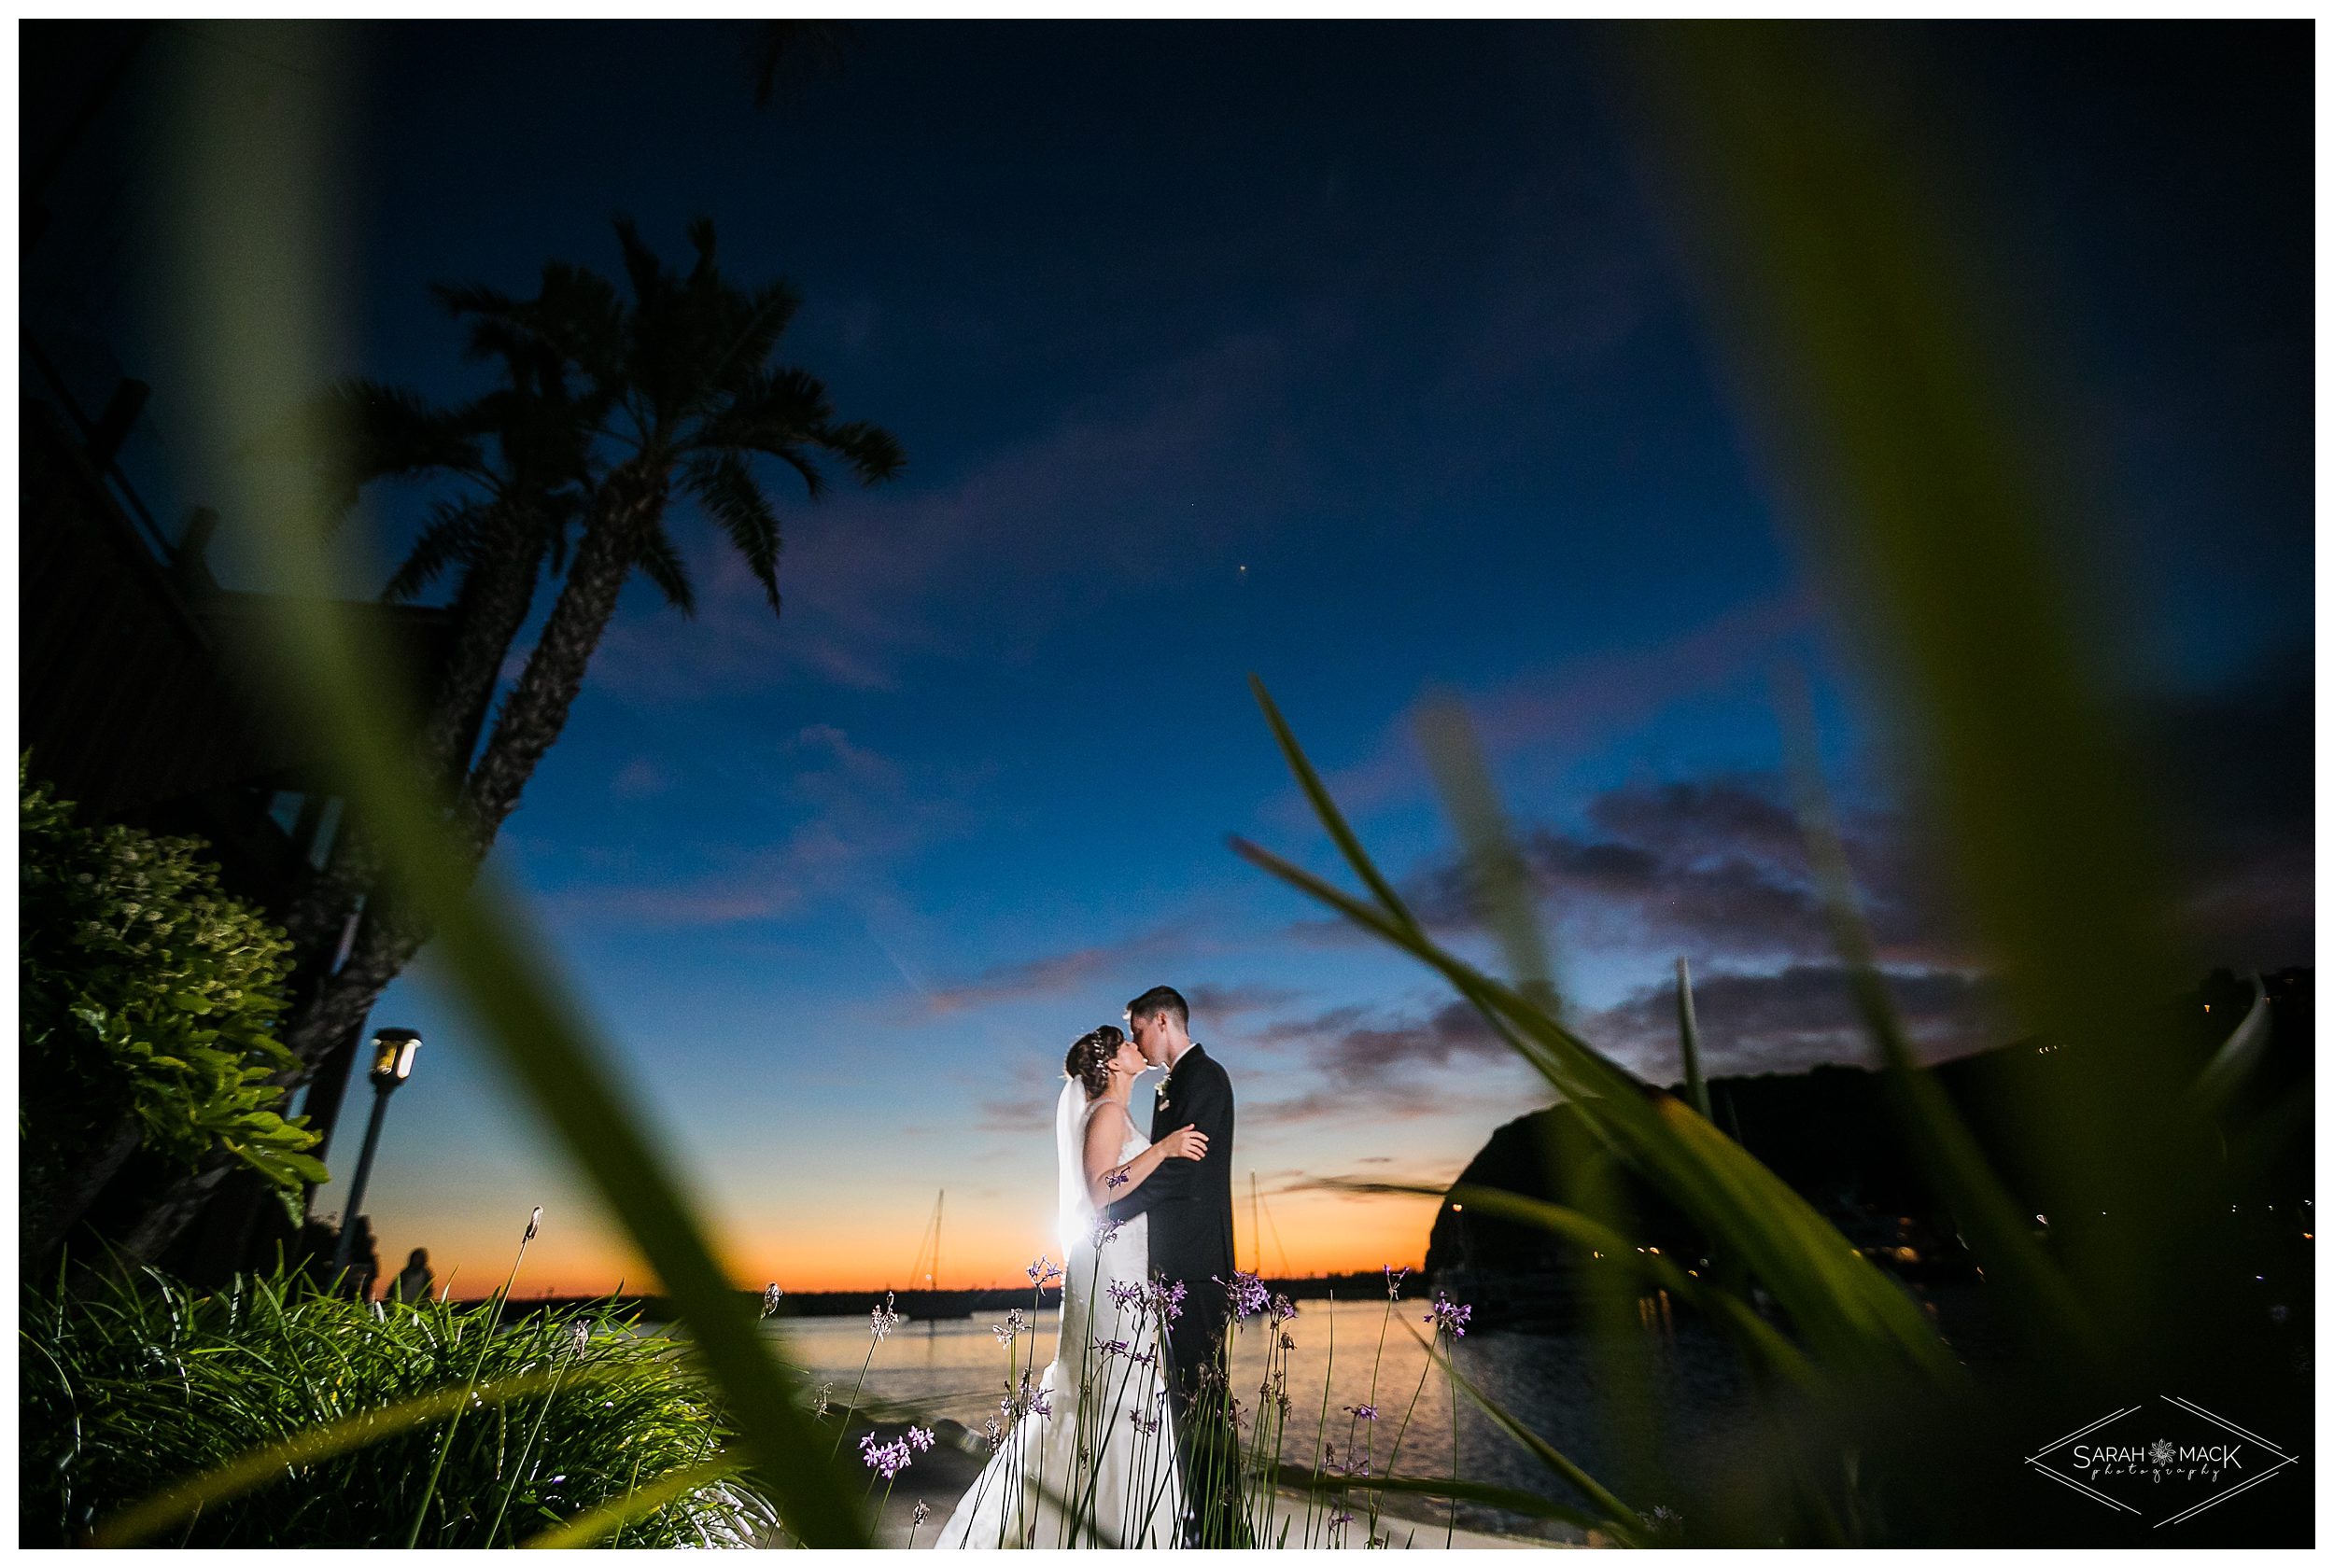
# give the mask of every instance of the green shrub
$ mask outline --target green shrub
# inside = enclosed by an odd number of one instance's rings
[[[303,1182],[327,1181],[326,1169],[305,1152],[316,1141],[301,1119],[280,1114],[288,1090],[271,1079],[298,1063],[270,1032],[283,1006],[288,943],[252,908],[222,892],[200,839],[159,836],[125,826],[89,827],[75,823],[73,806],[28,781],[20,760],[21,1120],[28,1202],[36,1205],[131,1128],[141,1144],[173,1167],[191,1169],[217,1149],[263,1174],[293,1208]]]
[[[458,1398],[475,1371],[478,1392],[459,1421],[418,1534],[421,1546],[469,1547],[519,1543],[580,1512],[717,1458],[729,1433],[700,1381],[679,1361],[673,1341],[641,1336],[609,1305],[495,1323],[490,1303],[364,1304],[329,1295],[290,1276],[246,1279],[204,1295],[148,1271],[85,1296],[27,1299],[22,1319],[22,1544],[68,1545],[130,1506],[271,1445],[445,1390]],[[257,1488],[210,1504],[149,1544],[260,1547],[403,1546],[449,1424],[443,1417],[404,1425],[346,1453],[278,1466]],[[617,1544],[645,1547],[746,1545],[767,1535],[768,1506],[738,1478],[700,1485],[625,1525]],[[505,1401],[497,1386],[532,1376],[541,1393]]]

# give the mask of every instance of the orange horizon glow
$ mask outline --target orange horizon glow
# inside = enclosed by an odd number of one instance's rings
[[[1260,1257],[1247,1205],[1236,1208],[1234,1233],[1236,1264],[1272,1278],[1307,1278],[1420,1266],[1438,1201],[1424,1197],[1296,1193],[1276,1197],[1265,1211]],[[740,1224],[721,1253],[725,1271],[741,1292],[776,1282],[791,1293],[903,1291],[935,1287],[924,1278],[907,1278],[916,1233],[893,1222],[876,1230],[856,1215],[829,1213],[812,1222],[794,1215],[780,1227]],[[661,1281],[621,1235],[606,1225],[560,1226],[551,1215],[521,1263],[511,1287],[513,1299],[658,1294]],[[518,1239],[502,1225],[484,1225],[468,1215],[408,1216],[382,1230],[383,1285],[402,1267],[416,1224],[436,1237],[429,1248],[434,1292],[463,1300],[485,1298],[510,1276]],[[1026,1267],[1042,1253],[1059,1261],[1062,1249],[1042,1225],[974,1211],[946,1234],[937,1289],[987,1289],[1026,1285]]]

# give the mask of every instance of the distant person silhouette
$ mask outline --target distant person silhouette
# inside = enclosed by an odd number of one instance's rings
[[[392,1283],[388,1296],[394,1302],[403,1304],[425,1302],[429,1296],[433,1281],[426,1249],[416,1248],[412,1251],[407,1264]]]

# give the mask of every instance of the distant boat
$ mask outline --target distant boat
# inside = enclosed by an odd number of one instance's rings
[[[928,1322],[971,1318],[976,1309],[977,1293],[967,1290],[949,1290],[942,1287],[940,1280],[941,1253],[946,1189],[939,1191],[933,1214],[920,1240],[919,1247],[908,1272],[909,1287],[897,1292],[896,1309],[908,1319]]]

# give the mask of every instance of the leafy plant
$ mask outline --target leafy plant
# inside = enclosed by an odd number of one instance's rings
[[[152,1271],[140,1271],[87,1295],[26,1299],[22,1320],[22,1527],[25,1544],[73,1545],[102,1530],[107,1542],[234,1547],[395,1547],[405,1544],[434,1463],[443,1466],[428,1496],[419,1545],[456,1547],[518,1545],[582,1512],[719,1460],[729,1430],[713,1396],[668,1340],[640,1333],[635,1319],[608,1303],[495,1324],[496,1303],[362,1304],[319,1292],[299,1276],[242,1277],[221,1291],[199,1295]],[[766,1539],[773,1516],[752,1485],[729,1476],[709,1477],[625,1520],[624,1543],[640,1547],[752,1545]]]
[[[72,805],[28,779],[29,760],[20,759],[21,1044],[24,1088],[19,1120],[26,1162],[27,1255],[39,1256],[63,1235],[129,1154],[142,1145],[173,1167],[190,1169],[218,1151],[260,1172],[292,1209],[304,1183],[328,1181],[326,1169],[306,1152],[316,1141],[302,1119],[280,1114],[287,1092],[276,1075],[296,1064],[272,1032],[283,1006],[288,943],[252,908],[222,892],[202,840],[76,823]]]

